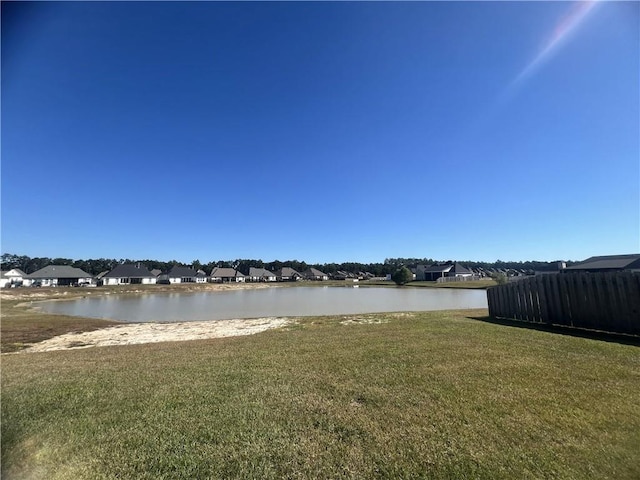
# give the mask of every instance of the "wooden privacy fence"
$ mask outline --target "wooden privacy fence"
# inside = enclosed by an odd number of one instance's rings
[[[611,272],[607,273],[566,273],[537,275],[507,284],[489,288],[487,292],[489,312],[490,316],[515,319],[538,323],[553,324],[612,332],[640,335],[640,272]]]

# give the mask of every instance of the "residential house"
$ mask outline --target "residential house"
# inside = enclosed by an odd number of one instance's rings
[[[162,271],[159,269],[152,269],[151,272],[152,275],[156,276],[157,279],[161,274],[162,276]]]
[[[339,270],[334,273],[330,275],[330,278],[334,280],[349,280],[358,281],[359,277],[358,275],[351,272],[343,271]]]
[[[96,281],[97,285],[102,285],[104,284],[103,277],[107,274],[109,273],[108,269],[107,271],[100,272],[95,278],[96,278]]]
[[[206,272],[200,269],[196,271],[196,277],[195,282],[198,283],[206,283],[208,278]]]
[[[276,275],[272,272],[266,269],[262,268],[250,267],[248,277],[247,275],[247,280],[251,282],[274,282],[277,280]]]
[[[149,271],[147,267],[146,267],[139,263],[135,264],[120,264],[102,277],[102,285],[116,285],[139,284],[157,284],[157,277]]]
[[[78,268],[64,265],[50,265],[28,275],[28,278],[32,281],[34,285],[45,287],[66,286],[85,284],[90,284],[94,283],[94,279],[92,275]]]
[[[195,283],[197,278],[197,272],[193,268],[174,265],[168,273],[158,276],[158,281],[162,283],[178,284],[181,283]]]
[[[284,267],[277,271],[274,272],[276,276],[278,281],[297,281],[302,279],[304,277],[298,272],[290,267]]]
[[[448,262],[444,264],[427,266],[423,265],[418,265],[416,269],[416,280],[423,281],[435,281],[439,278],[444,277],[463,277],[472,276],[473,274],[470,270],[458,263]]]
[[[306,270],[302,273],[303,277],[307,280],[321,281],[325,281],[329,279],[328,275],[314,268],[310,267],[310,268]]]
[[[241,283],[245,282],[245,275],[233,268],[215,267],[212,271],[210,277],[210,281],[217,283],[226,283],[230,282]]]
[[[347,276],[347,273],[343,271],[336,271],[330,275],[331,279],[336,280],[346,280]]]
[[[5,271],[0,272],[0,288],[22,286],[29,286],[31,282],[26,273],[21,270],[16,268]]]
[[[619,255],[597,256],[592,257],[564,269],[565,273],[580,272],[600,272],[629,271],[640,271],[640,254],[627,254],[625,255]]]

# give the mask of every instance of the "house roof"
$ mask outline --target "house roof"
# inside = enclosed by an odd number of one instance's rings
[[[276,276],[285,277],[301,276],[299,272],[290,267],[284,267],[276,272]]]
[[[245,277],[242,273],[232,268],[216,267],[211,271],[211,277]]]
[[[153,275],[156,276],[163,274],[161,273],[163,272],[159,269],[154,269],[149,272]]]
[[[276,275],[272,272],[264,268],[250,267],[249,272],[249,276],[252,277],[275,277]]]
[[[195,270],[189,267],[184,267],[175,265],[177,266],[173,266],[169,272],[168,276],[172,278],[185,277],[195,277],[197,273]]]
[[[196,273],[196,277],[198,277],[202,278],[207,277],[207,276],[206,272],[202,270],[198,270]]]
[[[90,278],[94,276],[78,268],[62,265],[49,265],[27,276],[29,279],[52,278]]]
[[[26,277],[27,275],[26,273],[21,270],[17,268],[14,268],[9,270],[0,272],[0,276],[4,278],[8,278],[16,276],[22,277]],[[12,272],[14,272],[15,273],[11,275],[7,275]]]
[[[426,267],[425,266],[424,272],[449,272],[453,266],[453,264],[445,264],[441,265],[433,265]]]
[[[305,275],[310,276],[320,276],[322,277],[327,275],[317,269],[311,267],[305,271]]]
[[[470,274],[473,272],[467,268],[456,262],[457,263],[448,263],[440,265],[434,265],[424,268],[424,273],[449,273],[466,274]]]
[[[117,266],[102,278],[156,278],[145,266],[133,264],[122,264]]]
[[[108,271],[102,271],[104,272],[100,272],[96,277],[97,279],[101,279],[102,278],[108,273],[110,272]]]
[[[628,254],[624,255],[595,256],[566,268],[566,270],[607,270],[640,269],[640,254]]]
[[[451,269],[450,274],[451,272],[459,274],[469,274],[473,273],[471,270],[463,266],[456,262],[453,266],[452,271]]]

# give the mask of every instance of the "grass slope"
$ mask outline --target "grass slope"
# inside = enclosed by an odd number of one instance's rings
[[[251,336],[203,341],[2,356],[2,478],[92,479],[121,478],[498,478],[640,478],[640,349],[634,346],[482,322],[469,317],[486,315],[486,310],[309,318],[292,327]]]

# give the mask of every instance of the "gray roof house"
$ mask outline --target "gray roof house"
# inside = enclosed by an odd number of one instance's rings
[[[302,274],[305,279],[310,280],[316,280],[321,281],[330,279],[328,275],[314,268],[310,267],[309,269],[305,270]]]
[[[146,267],[138,263],[139,264],[123,264],[119,265],[102,277],[103,285],[143,284],[155,284],[157,280],[156,276],[151,273]]]
[[[640,271],[640,254],[627,254],[623,255],[594,256],[564,269],[565,272],[604,272],[628,270],[635,271]]]
[[[277,279],[276,275],[272,272],[264,268],[250,267],[249,269],[249,273],[247,277],[248,280],[254,282],[275,282]]]
[[[83,283],[92,283],[94,279],[92,275],[78,268],[64,265],[49,265],[27,276],[29,279],[33,280],[34,284],[41,286],[64,286],[75,285]]]
[[[274,272],[276,276],[278,281],[296,281],[301,279],[304,277],[298,272],[290,267],[284,267],[277,271]]]
[[[172,267],[167,276],[169,283],[196,283],[197,272],[193,268],[180,266],[176,266],[178,265]]]
[[[233,282],[240,283],[245,282],[245,276],[240,272],[233,268],[215,267],[212,271],[210,276],[211,282]]]
[[[448,262],[444,264],[427,266],[423,265],[418,265],[416,269],[416,280],[431,281],[435,281],[439,278],[447,276],[449,277],[466,276],[470,276],[474,273],[467,268],[457,263]]]

